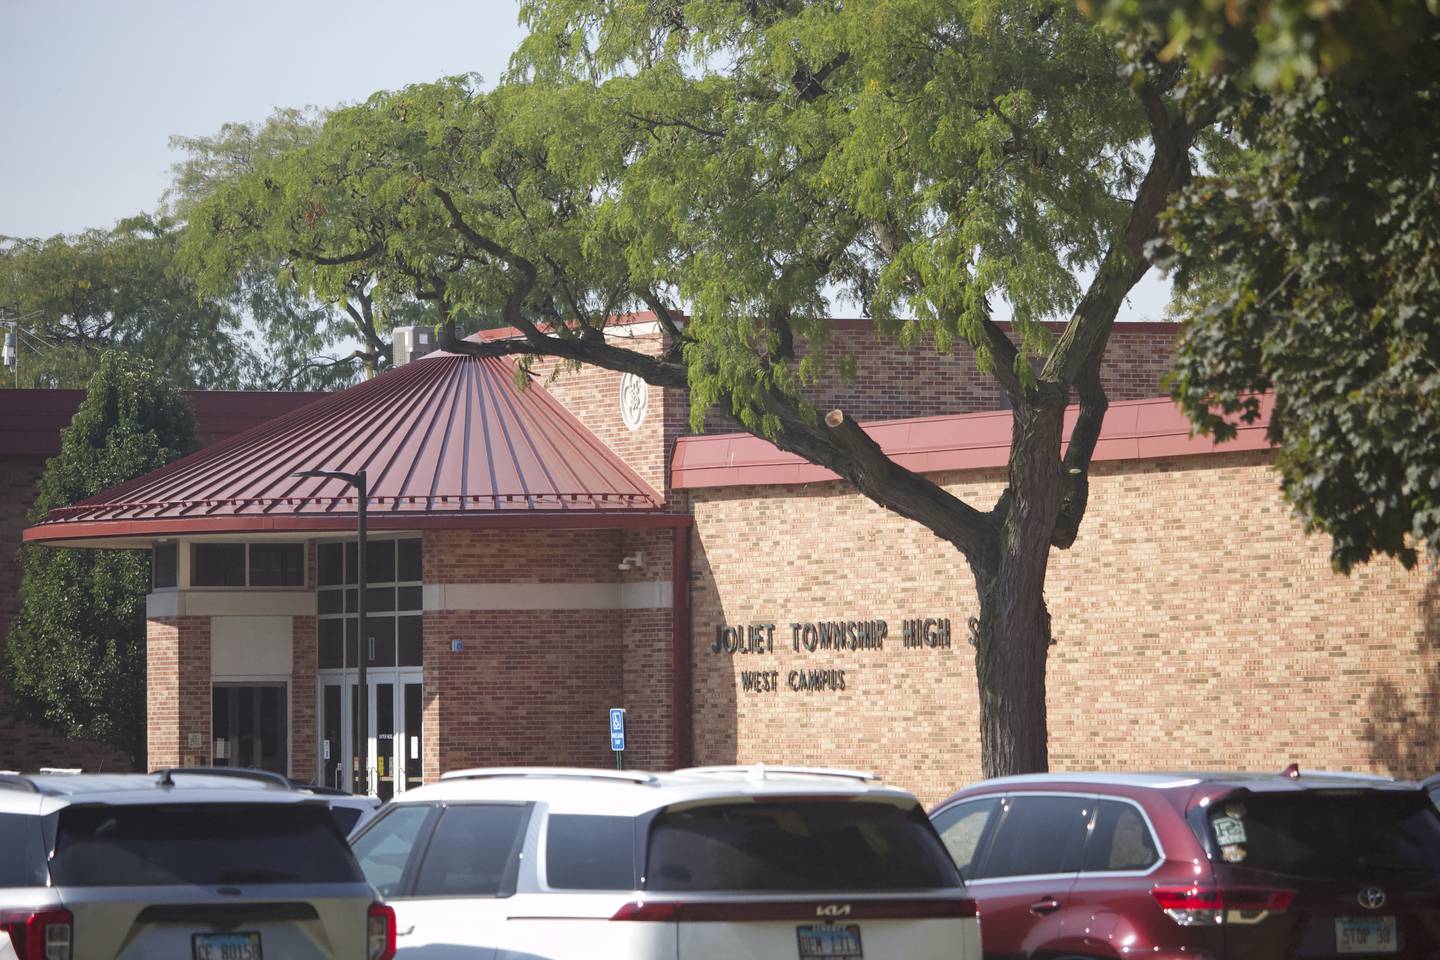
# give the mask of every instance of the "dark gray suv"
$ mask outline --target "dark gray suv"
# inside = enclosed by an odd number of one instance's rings
[[[340,959],[389,960],[395,951],[394,916],[365,881],[324,800],[262,780],[166,771],[147,775],[0,775],[0,960],[123,960],[158,957],[186,960]]]

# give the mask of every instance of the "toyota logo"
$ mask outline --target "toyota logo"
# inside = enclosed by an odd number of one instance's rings
[[[1386,903],[1387,897],[1383,889],[1376,887],[1370,887],[1361,891],[1357,896],[1358,903],[1366,909],[1375,910],[1381,908]]]

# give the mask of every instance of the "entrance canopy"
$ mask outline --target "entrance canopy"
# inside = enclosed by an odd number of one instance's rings
[[[358,507],[354,489],[341,480],[294,477],[301,470],[367,471],[369,524],[376,529],[477,526],[646,526],[660,521],[661,497],[541,386],[516,387],[516,368],[506,360],[437,351],[354,387],[324,398],[73,506],[54,510],[24,533],[26,541],[78,546],[129,546],[161,536],[314,532],[354,529]]]

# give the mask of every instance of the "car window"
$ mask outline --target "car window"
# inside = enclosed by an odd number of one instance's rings
[[[1315,790],[1289,794],[1243,794],[1211,805],[1207,822],[1219,854],[1216,872],[1236,867],[1286,876],[1337,879],[1388,872],[1422,874],[1433,873],[1435,864],[1440,862],[1440,821],[1426,795],[1419,791],[1344,790],[1335,792]]]
[[[552,815],[548,819],[546,843],[546,884],[556,889],[636,890],[634,819],[628,816]]]
[[[834,891],[857,892],[948,888],[960,886],[959,874],[921,808],[881,802],[796,799],[713,804],[661,812],[652,825],[646,858],[645,889],[669,891]]]
[[[413,892],[416,897],[486,897],[507,896],[513,893],[521,848],[530,810],[528,804],[464,804],[446,807],[440,817],[420,865]]]
[[[397,804],[373,823],[353,844],[353,851],[366,878],[384,897],[391,898],[400,895],[405,869],[421,838],[423,828],[433,809],[429,804]],[[345,808],[332,808],[334,813],[351,812]]]
[[[1141,812],[1131,804],[1117,801],[1101,800],[1086,842],[1083,869],[1088,872],[1126,871],[1145,870],[1154,865],[1159,858],[1151,832]]]
[[[973,877],[972,867],[976,852],[986,827],[999,807],[999,798],[984,798],[955,804],[935,814],[931,819],[963,878]]]
[[[0,888],[11,887],[46,886],[46,870],[40,817],[18,814],[0,814]]]
[[[1001,818],[975,875],[977,879],[1072,873],[1078,871],[1087,827],[1095,801],[1078,797],[1044,796],[1019,796],[1004,799],[1001,804]]]
[[[315,883],[358,883],[363,879],[355,860],[336,827],[326,804],[319,803],[185,804],[70,806],[60,812],[51,873],[56,886],[118,886]]]
[[[352,830],[361,817],[362,810],[354,807],[332,806],[331,811],[333,817],[342,834],[348,835]]]

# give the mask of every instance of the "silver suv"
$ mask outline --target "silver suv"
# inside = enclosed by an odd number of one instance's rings
[[[950,857],[913,795],[876,783],[871,773],[757,766],[740,768],[700,768],[663,774],[556,768],[506,768],[459,771],[395,798],[351,841],[362,869],[396,912],[401,960],[471,957],[504,960],[689,960],[740,957],[762,960],[980,960],[980,940],[975,908]]]
[[[259,960],[329,958],[389,960],[394,954],[394,917],[363,878],[324,800],[260,779],[170,771],[147,775],[0,775],[0,960],[126,960],[161,957],[183,960]]]

